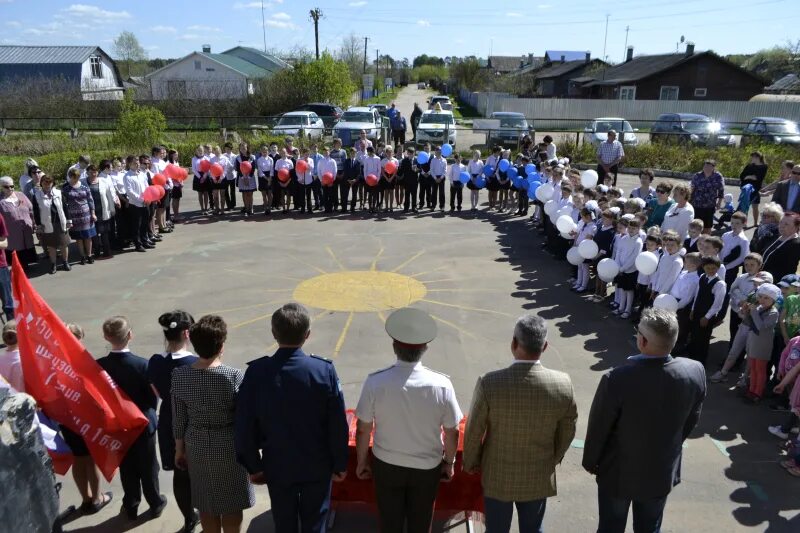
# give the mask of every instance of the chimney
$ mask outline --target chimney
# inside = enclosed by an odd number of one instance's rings
[[[560,58],[560,62],[563,63],[565,62],[565,55],[561,55]]]
[[[585,54],[585,63],[589,63],[591,59],[591,54],[588,50]]]
[[[528,65],[533,65],[533,55],[534,54],[530,53],[528,55]]]
[[[625,62],[630,62],[633,58],[634,47],[633,46],[629,46],[627,49],[626,58]]]
[[[685,55],[687,56],[685,57],[689,57],[693,55],[695,50],[695,44],[692,42],[687,42]]]
[[[202,49],[203,53],[211,53],[211,46],[208,44],[204,44],[203,46],[202,44]]]

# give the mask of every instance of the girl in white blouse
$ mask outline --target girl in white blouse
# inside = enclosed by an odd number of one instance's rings
[[[475,211],[479,203],[479,199],[480,189],[477,187],[476,182],[483,172],[484,168],[484,164],[480,158],[480,151],[474,150],[472,159],[468,162],[468,170],[467,170],[470,175],[470,180],[467,184],[468,189],[470,189],[470,194],[471,210]]]

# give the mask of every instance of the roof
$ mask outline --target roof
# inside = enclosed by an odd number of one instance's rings
[[[537,79],[542,79],[557,78],[591,64],[586,62],[584,57],[584,59],[573,61],[567,61],[563,63],[559,62],[545,67],[538,71],[534,76]],[[601,63],[605,66],[605,63],[599,60],[593,60],[591,61]]]
[[[581,60],[585,60],[587,52],[585,51],[569,51],[551,50],[547,50],[545,54],[544,60],[553,63],[561,61],[561,56],[564,56],[565,62],[568,62]]]
[[[497,117],[524,117],[524,113],[514,112],[492,112],[490,118]]]
[[[301,111],[292,111],[284,113],[282,116],[308,116],[316,113],[312,111],[308,111],[305,110]]]
[[[100,50],[101,53],[106,54],[96,46],[14,46],[4,45],[0,47],[0,64],[41,64],[45,63],[56,64],[83,63],[86,59]]]
[[[768,93],[800,93],[800,78],[795,74],[787,74],[787,75],[779,79],[772,84],[766,87],[764,91]]]
[[[754,118],[750,120],[761,120],[768,123],[775,123],[794,122],[788,119],[776,117],[752,117]]]
[[[249,78],[259,78],[268,76],[272,73],[268,70],[235,56],[223,54],[205,53],[201,52],[198,54],[216,61],[244,75]]]
[[[373,110],[369,107],[365,106],[353,106],[348,108],[346,111],[349,112],[368,112]]]
[[[452,115],[453,114],[451,110],[425,110],[424,112],[423,110],[423,115],[428,114],[448,114]]]
[[[496,71],[505,72],[509,72],[520,69],[523,66],[527,66],[528,56],[489,56],[488,61],[489,66]]]
[[[272,73],[285,69],[293,67],[290,64],[275,56],[266,53],[252,47],[238,46],[222,52],[222,54],[239,58],[258,66]]]

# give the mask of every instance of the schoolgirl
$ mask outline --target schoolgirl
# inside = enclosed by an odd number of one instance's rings
[[[477,181],[484,171],[484,164],[480,158],[480,150],[474,150],[472,159],[468,162],[467,171],[470,175],[470,179],[467,183],[467,187],[470,191],[471,210],[474,212],[479,204],[479,198],[480,190],[477,186]],[[497,180],[497,173],[493,172],[491,177],[487,178],[487,188],[490,181]],[[492,198],[492,192],[490,192],[490,210],[494,205]],[[457,191],[460,197],[461,190]],[[459,205],[462,204],[459,197]]]
[[[183,186],[182,182],[173,179],[171,194],[170,193],[171,203],[171,222],[175,223],[180,221],[179,213],[180,205],[180,201],[182,197],[183,190]],[[167,162],[176,166],[180,166],[179,161],[179,155],[177,151],[172,149],[167,152]]]
[[[381,177],[380,186],[383,192],[386,203],[385,207],[381,203],[381,208],[387,212],[393,212],[395,199],[394,192],[396,186],[397,168],[399,168],[399,162],[394,156],[394,149],[390,146],[386,146],[383,159],[381,161]],[[393,162],[396,170],[391,174],[386,171],[386,165]]]
[[[207,172],[201,171],[202,162],[209,159],[205,154],[203,145],[198,145],[195,151],[195,155],[192,159],[191,165],[193,174],[192,188],[198,195],[198,201],[203,215],[207,214],[209,206],[208,197],[206,193],[207,187]]]
[[[280,153],[281,157],[274,163],[274,175],[278,177],[279,195],[278,203],[282,208],[282,212],[286,213],[289,211],[292,194],[292,182],[291,175],[294,169],[294,163],[287,152],[285,148],[281,148]],[[284,181],[279,178],[280,170],[285,170],[290,173],[290,178]]]
[[[269,152],[269,147],[265,144],[261,146],[260,155],[256,160],[256,164],[258,176],[258,190],[261,192],[265,215],[271,214],[272,198],[272,182],[274,178],[274,161]]]
[[[580,210],[580,220],[577,227],[575,240],[573,246],[578,247],[584,240],[593,240],[597,230],[597,226],[594,219],[594,214],[591,209],[584,207]],[[590,279],[590,265],[593,259],[586,259],[577,266],[577,279],[572,288],[577,294],[582,294],[587,291]]]
[[[257,188],[257,180],[255,174],[256,170],[255,159],[251,154],[247,143],[242,141],[239,145],[239,154],[236,158],[234,164],[236,173],[239,177],[239,189],[242,195],[243,203],[242,213],[247,217],[253,215],[253,196],[254,192]],[[243,162],[249,162],[251,167],[249,172],[244,172],[242,165]]]

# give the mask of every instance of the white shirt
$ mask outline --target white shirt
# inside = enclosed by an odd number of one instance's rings
[[[444,158],[438,157],[433,157],[430,161],[430,174],[435,177],[440,177],[446,175],[447,166],[447,162]]]
[[[223,164],[224,170],[224,175],[227,180],[235,180],[236,178],[235,164],[236,156],[232,153],[223,153],[220,159],[226,162]]]
[[[264,178],[272,177],[273,173],[274,161],[269,155],[265,156],[261,155],[256,162],[259,177]]]
[[[726,285],[724,281],[724,275],[722,275],[718,272],[715,277],[719,279],[712,287],[712,293],[714,297],[713,303],[708,311],[705,315],[705,318],[711,319],[717,315],[721,311],[724,301],[726,293]],[[696,303],[700,288],[699,281],[699,275],[698,278],[698,283],[695,289],[694,294],[692,310],[694,310],[694,306]],[[713,280],[715,278],[710,278],[709,281]]]
[[[307,167],[304,173],[296,169],[297,180],[299,184],[305,185],[309,185],[313,182],[314,170],[314,163],[312,157],[304,158],[298,158],[298,163],[302,160],[307,163]]]
[[[192,158],[191,165],[192,171],[196,178],[200,178],[205,174],[200,170],[199,166],[202,160],[209,159],[205,156],[199,158],[195,156]]]
[[[620,273],[630,273],[636,271],[635,262],[637,257],[642,250],[642,240],[640,236],[632,237],[626,233],[615,243],[614,250],[614,259],[620,269]]]
[[[464,166],[460,163],[455,163],[457,164],[450,165],[448,169],[448,177],[452,184],[453,183],[460,182],[460,174],[466,170]]]
[[[679,250],[673,255],[664,252],[659,260],[657,268],[651,279],[651,284],[652,290],[660,294],[665,294],[670,293],[673,285],[678,278],[683,267],[683,260]]]
[[[674,230],[679,236],[682,243],[688,236],[688,230],[690,222],[694,219],[694,209],[691,204],[687,203],[682,207],[678,207],[678,204],[672,204],[665,214],[664,220],[661,226],[662,233],[668,230]]]
[[[165,359],[171,356],[173,360],[195,355],[191,351],[185,350],[179,350],[175,352],[171,352],[165,351],[160,354]]]
[[[66,176],[67,183],[69,180],[68,176],[70,171],[75,168],[81,170],[80,179],[81,181],[85,182],[86,176],[86,170],[81,168],[79,163],[77,163],[69,167]]]
[[[338,169],[337,164],[335,160],[329,157],[324,157],[320,159],[317,165],[317,175],[321,178],[326,172],[330,172],[334,178],[337,176]]]
[[[556,153],[557,149],[555,144],[551,142],[551,143],[547,144],[546,149],[546,153],[547,161],[551,161],[557,159]]]
[[[132,206],[143,207],[144,205],[143,195],[144,191],[148,186],[147,178],[145,172],[135,172],[131,170],[125,174],[123,180],[124,186],[128,200]]]
[[[472,176],[479,175],[483,172],[484,164],[481,160],[476,161],[471,159],[468,164],[468,173]]]
[[[726,263],[725,262],[726,270],[734,269],[742,264],[745,258],[749,253],[749,248],[750,242],[745,235],[744,232],[735,235],[732,230],[722,235],[723,247],[720,253],[721,258],[726,258],[733,251],[736,246],[740,247],[738,255],[732,260]]]
[[[364,177],[368,176],[371,174],[380,177],[381,169],[381,159],[375,155],[371,156],[367,155],[367,156],[363,158],[361,162],[363,167],[363,173]]]
[[[158,174],[162,174],[164,171],[167,165],[166,161],[164,161],[154,156],[151,160],[151,171],[153,175]]]
[[[411,363],[398,360],[393,366],[369,375],[364,383],[356,411],[359,421],[375,423],[373,453],[379,460],[398,466],[429,470],[434,468],[441,463],[443,451],[442,428],[456,428],[463,417],[453,386],[448,376],[426,368],[419,362]]]
[[[6,379],[13,389],[19,392],[25,392],[25,389],[19,350],[6,350],[0,357],[0,376]]]
[[[753,281],[756,276],[745,273],[742,274],[738,275],[731,285],[729,292],[730,306],[731,310],[738,313],[740,305],[747,297],[750,293],[757,289]]]
[[[681,309],[686,307],[692,303],[694,299],[694,295],[699,281],[699,276],[697,271],[690,272],[684,269],[680,274],[670,290],[670,294],[678,300],[678,308]]]
[[[577,233],[577,237],[575,238],[574,245],[577,246],[582,242],[588,238],[593,237],[596,231],[597,227],[595,222],[587,223],[582,220],[578,221]]]

